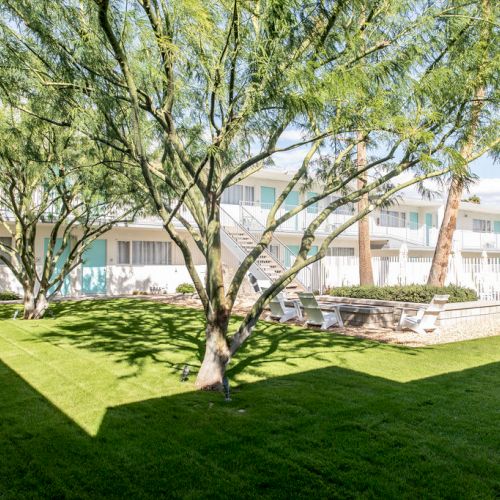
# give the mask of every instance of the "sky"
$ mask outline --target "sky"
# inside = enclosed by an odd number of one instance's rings
[[[470,190],[471,194],[475,194],[479,196],[482,203],[500,205],[500,164],[494,164],[491,158],[484,156],[471,164],[471,168],[474,173],[479,176],[479,180],[471,186]]]

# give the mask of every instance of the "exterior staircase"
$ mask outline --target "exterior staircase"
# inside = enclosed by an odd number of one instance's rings
[[[222,210],[222,233],[223,239],[230,250],[237,250],[232,252],[241,260],[253,249],[259,240],[230,215],[226,212]],[[257,278],[262,279],[266,279],[273,283],[287,269],[281,262],[266,249],[262,253],[257,259],[252,267],[256,269],[258,274]],[[294,279],[285,289],[289,295],[306,290],[306,286],[297,279]]]

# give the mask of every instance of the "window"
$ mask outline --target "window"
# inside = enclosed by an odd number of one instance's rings
[[[269,250],[272,256],[279,260],[279,245],[275,245],[272,244],[268,246]]]
[[[492,225],[490,220],[478,219],[473,219],[473,231],[476,232],[481,232],[483,233],[492,231]]]
[[[406,213],[402,212],[385,210],[381,210],[380,215],[379,224],[380,226],[402,228],[406,227]]]
[[[327,256],[354,256],[354,248],[350,247],[329,247],[327,250]]]
[[[226,204],[237,205],[242,201],[243,195],[243,191],[242,186],[238,185],[233,185],[235,186],[231,186],[224,191],[222,197],[222,203]]]
[[[118,241],[118,264],[130,264],[130,242],[128,241]]]
[[[254,187],[252,186],[245,186],[244,189],[244,204],[253,205],[254,201]]]
[[[253,204],[254,200],[254,186],[249,186],[235,185],[231,186],[224,191],[221,200],[223,204],[238,205],[241,203],[244,204]]]
[[[6,245],[11,246],[12,242],[11,237],[0,237],[0,243],[2,243]],[[10,256],[8,252],[4,251],[0,248],[0,255],[7,257],[7,258],[10,262]],[[0,260],[0,266],[2,265],[6,265],[4,261]]]
[[[348,215],[352,215],[355,211],[355,207],[353,203],[347,203],[336,208],[333,212],[335,214]],[[321,203],[322,209],[339,199],[339,196],[330,195],[323,199]]]
[[[135,265],[166,265],[171,264],[171,242],[151,241],[132,241],[132,263]]]

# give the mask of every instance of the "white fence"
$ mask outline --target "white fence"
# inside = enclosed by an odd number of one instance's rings
[[[447,276],[446,284],[453,284],[475,289],[482,300],[500,300],[500,258],[490,258],[486,256],[479,258],[462,258],[458,252],[450,260]],[[400,254],[399,256],[383,257],[372,257],[372,264],[375,284],[379,286],[392,285],[426,284],[432,261],[431,257],[409,257]],[[316,290],[322,291],[329,287],[346,286],[359,284],[359,260],[357,256],[329,256],[313,266],[314,284]]]

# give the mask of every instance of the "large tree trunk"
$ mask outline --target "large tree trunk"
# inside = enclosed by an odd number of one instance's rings
[[[456,176],[453,176],[442,221],[427,283],[436,286],[444,286],[447,274],[449,259],[451,253],[454,233],[456,228],[458,211],[464,188],[464,178]],[[470,130],[468,138],[461,151],[461,154],[467,162],[469,159],[474,147],[476,133],[478,125],[485,92],[484,88],[482,87],[475,92],[475,101],[472,107],[471,115]]]
[[[453,241],[453,236],[456,228],[458,211],[464,188],[464,183],[461,178],[453,177],[448,195],[444,216],[442,221],[427,283],[436,286],[444,286],[446,278]]]
[[[35,296],[31,288],[26,287],[24,288],[23,309],[23,319],[32,319],[35,309]]]
[[[371,256],[369,217],[367,216],[358,221],[358,239],[359,261],[359,276],[361,285],[373,285],[374,283]],[[359,170],[366,166],[366,142],[362,141],[357,144],[357,164]],[[368,194],[364,194],[358,203],[358,211],[363,211],[368,207],[369,201]],[[357,182],[359,190],[365,186],[367,180],[366,172],[359,175]],[[360,135],[358,132],[358,140]]]
[[[227,325],[222,325],[210,324],[206,330],[206,340],[205,355],[196,380],[195,384],[198,389],[207,390],[219,390],[222,388],[226,367],[230,360],[230,352],[226,337],[227,329]]]
[[[36,295],[32,287],[24,287],[24,298],[23,303],[24,309],[23,314],[23,318],[27,320],[37,319],[41,319],[44,315],[49,306],[49,303],[46,296],[46,292],[40,291]]]
[[[195,383],[196,387],[203,390],[219,390],[222,386],[226,367],[230,359],[230,351],[227,339],[227,334],[230,311],[227,306],[225,295],[222,258],[222,248],[220,234],[220,206],[217,198],[212,192],[208,198],[208,202],[211,209],[211,220],[208,225],[207,238],[210,249],[207,259],[206,291],[210,302],[205,309],[207,324],[205,353],[203,361]]]

